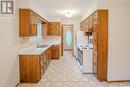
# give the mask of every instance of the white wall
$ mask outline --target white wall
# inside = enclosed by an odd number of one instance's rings
[[[61,22],[61,18],[48,18],[47,16],[47,21],[52,22]]]
[[[86,10],[86,13],[85,11],[83,17],[81,17],[81,21],[82,21],[90,15],[95,11],[97,10],[98,5],[97,1],[98,3],[98,0],[95,0],[95,3],[94,3],[90,6],[88,10]]]
[[[4,16],[0,17],[0,41],[1,39],[0,46],[0,87],[15,87],[15,86],[19,81],[19,72],[18,57],[17,51],[18,45],[18,34],[16,26],[16,15],[12,16]]]
[[[78,19],[61,19],[61,23],[64,24],[74,24],[74,30],[79,30],[80,28],[80,24],[79,26],[80,22],[79,21],[81,20]]]
[[[0,41],[1,39],[0,46],[0,87],[14,87],[17,83],[18,81],[19,83],[19,72],[18,63],[17,48],[17,36],[14,25],[15,18],[9,17],[10,18],[6,17],[8,18],[0,18]]]
[[[45,19],[47,20],[47,18],[45,14],[43,13],[45,12],[41,10],[38,4],[37,4],[32,0],[30,2],[30,8],[35,12],[41,16]]]
[[[130,1],[126,0],[128,1],[119,0],[121,1],[116,0],[114,1],[111,0],[111,1],[102,0],[104,1],[99,1],[98,4],[99,8],[105,8],[109,9],[109,27],[108,31],[109,35],[108,52],[108,79],[109,81],[118,80],[130,80],[130,67],[130,38],[129,40],[130,34]]]

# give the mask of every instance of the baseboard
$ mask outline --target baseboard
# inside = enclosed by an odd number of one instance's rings
[[[115,83],[122,82],[130,82],[130,80],[112,80],[114,81],[111,80],[106,82],[110,83],[114,83],[117,82]]]
[[[18,87],[20,84],[20,82],[18,82],[15,87]]]

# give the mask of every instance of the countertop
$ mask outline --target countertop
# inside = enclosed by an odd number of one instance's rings
[[[37,48],[37,46],[33,47],[24,48],[19,50],[19,55],[40,55],[44,52],[50,47],[53,45],[51,44],[46,47],[44,48]]]
[[[55,36],[56,37],[52,36],[50,36],[46,37],[42,42],[41,40],[41,43],[33,45],[33,46],[26,47],[21,49],[19,49],[19,55],[40,55],[44,52],[50,47],[53,45],[61,45],[61,41],[60,38]],[[37,48],[37,45],[49,45],[47,47],[41,48]]]
[[[93,48],[89,46],[77,46],[79,50],[84,51],[88,50],[92,50]]]

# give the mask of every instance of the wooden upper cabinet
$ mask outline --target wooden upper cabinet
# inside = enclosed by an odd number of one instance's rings
[[[82,21],[80,24],[80,30],[83,31],[84,30]]]
[[[89,28],[88,23],[88,19],[86,19],[85,25],[87,31]]]
[[[59,22],[49,22],[48,24],[48,28],[47,35],[61,35],[61,23]]]
[[[80,23],[80,27],[81,25],[80,30],[82,30],[86,32],[93,32],[93,28],[94,28],[98,26],[100,22],[99,18],[100,12],[102,10],[97,10],[93,13]],[[85,23],[85,27],[84,25]]]
[[[92,16],[91,14],[88,18],[88,29],[91,29],[93,27],[92,24],[93,20],[92,22]]]
[[[31,37],[33,35],[37,35],[37,25],[38,19],[36,15],[36,13],[35,15],[32,11],[30,14],[30,31]]]
[[[87,32],[92,32],[92,27],[93,29],[92,23],[93,25],[92,16],[92,15],[88,17],[80,23],[80,30]]]
[[[29,23],[30,19],[30,14],[29,10],[25,10],[21,9],[19,11],[19,36],[29,36],[30,34],[30,28],[29,30],[30,26],[30,21]]]
[[[19,36],[33,36],[37,35],[37,21],[38,19],[36,14],[32,11],[28,9],[20,9],[19,12]]]
[[[97,11],[95,12],[94,12],[92,16],[93,18],[92,17],[93,25],[92,23],[93,27],[97,27],[98,23],[98,11]]]

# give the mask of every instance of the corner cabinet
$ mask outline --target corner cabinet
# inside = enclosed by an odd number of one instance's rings
[[[40,80],[47,68],[51,61],[51,47],[49,48],[44,52],[40,55],[19,55],[19,60],[20,74],[20,82],[23,83],[36,83]]]
[[[19,9],[19,36],[33,36],[37,35],[37,23],[38,19],[36,14],[32,11],[29,9]]]

